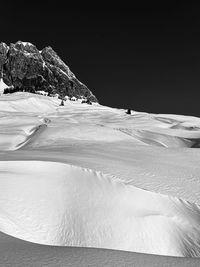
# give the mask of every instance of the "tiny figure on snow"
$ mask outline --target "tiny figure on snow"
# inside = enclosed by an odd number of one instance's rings
[[[60,106],[64,106],[64,100],[62,99]]]
[[[89,105],[92,105],[92,102],[88,99],[86,100],[82,100],[81,104],[82,102],[82,104],[85,103]]]
[[[129,109],[126,111],[127,112],[125,113],[130,115],[131,113],[131,109]]]

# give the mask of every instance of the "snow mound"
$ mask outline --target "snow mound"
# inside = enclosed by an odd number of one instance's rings
[[[11,112],[36,113],[56,112],[56,107],[58,107],[60,102],[58,99],[48,97],[35,94],[25,93],[16,93],[14,94],[2,95],[0,98],[0,111],[3,112]]]
[[[91,170],[62,163],[43,161],[0,161],[0,231],[19,238],[36,243],[63,246],[96,247],[174,256],[200,256],[200,209],[196,205],[180,199],[143,190],[127,184],[113,176]]]
[[[200,146],[200,131],[197,132],[199,133],[194,134],[191,132],[187,133],[187,136],[185,137],[182,136],[182,133],[177,134],[175,131],[175,134],[172,130],[168,131],[164,130],[162,134],[162,129],[157,129],[153,131],[145,130],[139,130],[127,129],[121,128],[123,129],[117,129],[122,132],[123,132],[132,137],[146,144],[154,146],[158,146],[170,148],[182,148],[186,147],[191,148],[199,148]]]
[[[29,117],[25,115],[23,116],[18,116],[16,115],[13,119],[13,116],[9,116],[4,114],[0,114],[1,117],[0,122],[0,151],[12,151],[17,150],[22,147],[36,137],[36,134],[42,133],[45,128],[46,128],[46,124],[48,123],[47,119],[42,119],[35,117]]]
[[[132,116],[128,121],[133,123],[129,123],[123,124],[123,127],[115,128],[118,130],[128,135],[144,144],[155,146],[160,146],[170,148],[200,148],[200,118],[190,116],[163,114],[154,115],[156,114],[140,114],[139,118],[137,114]]]
[[[60,100],[55,97],[50,97],[29,93],[19,92],[14,94],[2,95],[0,98],[0,113],[15,114],[26,114],[33,117],[37,115],[48,117],[52,122],[52,127],[49,127],[43,136],[32,145],[38,148],[48,145],[63,147],[70,143],[85,142],[109,142],[128,141],[135,145],[141,145],[160,146],[170,148],[183,148],[187,147],[200,148],[200,118],[188,116],[175,115],[151,114],[134,112],[132,115],[127,115],[124,110],[114,109],[96,104],[91,105],[83,105],[78,101],[65,101],[65,106],[60,107]]]

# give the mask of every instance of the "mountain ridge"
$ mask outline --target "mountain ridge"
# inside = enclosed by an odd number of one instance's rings
[[[93,94],[86,85],[79,81],[74,74],[53,49],[52,47],[48,46],[39,51],[33,43],[19,41],[8,46],[6,43],[0,42],[0,79],[2,78],[5,83],[12,88],[11,91],[24,91],[34,93],[41,90],[46,91],[50,95],[58,94],[62,97],[66,96],[81,98],[86,98],[91,101],[98,102],[97,98]]]

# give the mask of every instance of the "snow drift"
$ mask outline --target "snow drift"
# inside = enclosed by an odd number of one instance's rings
[[[198,206],[177,198],[146,191],[125,183],[115,177],[88,169],[77,167],[62,163],[38,161],[0,161],[0,231],[22,239],[42,244],[65,246],[96,247],[175,256],[200,256],[200,210]]]
[[[46,128],[48,121],[47,119],[43,119],[35,117],[31,117],[24,115],[16,115],[14,116],[3,113],[1,113],[0,116],[1,116],[0,121],[0,151],[12,151],[17,150],[21,148],[31,140],[38,134],[40,133]]]
[[[88,141],[88,142],[107,141],[112,142],[126,140],[137,145],[144,145],[159,146],[171,148],[200,147],[200,118],[177,115],[150,114],[146,113],[135,112],[131,115],[127,115],[124,110],[114,109],[96,104],[96,103],[91,106],[86,104],[81,104],[80,101],[71,102],[66,100],[64,107],[60,107],[60,100],[55,97],[49,97],[27,93],[18,92],[10,95],[2,95],[0,98],[0,124],[2,116],[13,116],[13,114],[23,116],[26,114],[31,120],[37,116],[39,119],[48,117],[52,122],[52,127],[49,127],[44,135],[32,145],[39,148],[51,145],[55,146],[68,144],[79,141],[83,142]],[[9,142],[9,136],[7,136],[5,143]],[[7,150],[10,150],[9,145]],[[4,142],[2,137],[2,144]],[[21,147],[20,145],[17,149]]]
[[[8,113],[18,112],[16,113],[22,112],[26,114],[29,113],[37,113],[41,114],[42,113],[51,112],[55,111],[58,106],[60,102],[58,99],[50,98],[48,97],[35,94],[17,92],[19,93],[2,95],[0,98],[0,112],[10,112]]]

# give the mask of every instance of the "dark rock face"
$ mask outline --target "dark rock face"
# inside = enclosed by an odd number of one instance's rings
[[[2,78],[3,68],[4,65],[7,59],[7,55],[8,49],[7,45],[4,43],[0,43],[0,78]]]
[[[131,113],[131,109],[129,109],[126,111],[127,112],[125,113],[130,115]]]
[[[78,80],[68,67],[59,57],[51,47],[47,47],[40,51],[32,44],[19,41],[15,44],[11,43],[9,47],[4,43],[0,43],[0,76],[8,86],[12,86],[14,91],[26,91],[34,93],[39,90],[47,91],[49,95],[58,93],[62,98],[66,95],[71,97],[74,96],[78,98],[83,97],[89,99],[90,101],[97,102],[96,98],[88,88]]]

